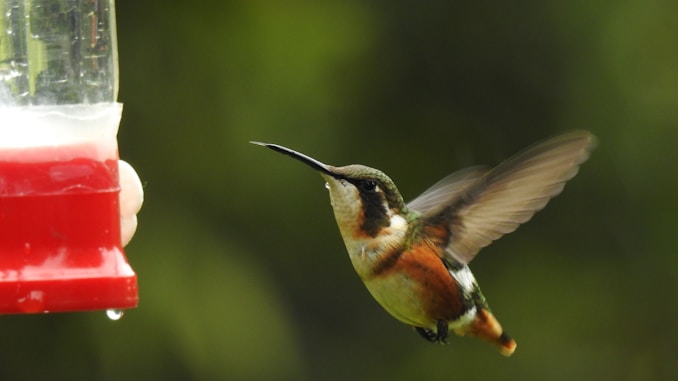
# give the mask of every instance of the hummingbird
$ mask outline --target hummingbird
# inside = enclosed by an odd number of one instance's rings
[[[493,345],[505,356],[511,356],[518,344],[507,334],[493,314],[468,265],[483,247],[518,228],[563,190],[565,183],[577,174],[580,164],[587,160],[596,142],[595,136],[586,131],[573,131],[537,143],[491,169],[479,166],[462,169],[447,176],[410,202],[406,203],[391,178],[378,169],[356,164],[338,167],[325,164],[309,156],[277,144],[252,142],[296,159],[319,171],[326,183],[335,218],[353,267],[369,292],[384,309],[399,321],[412,326],[417,333],[430,342],[446,343],[450,332],[462,336],[467,335],[481,339]]]

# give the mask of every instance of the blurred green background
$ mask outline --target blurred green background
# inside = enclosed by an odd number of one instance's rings
[[[678,378],[678,306],[678,257],[676,253],[678,106],[678,3],[672,0],[476,2],[442,1],[117,1],[121,79],[120,101],[126,104],[119,136],[120,154],[139,171],[147,196],[136,237],[125,251],[139,278],[141,304],[118,321],[109,321],[103,312],[0,317],[0,379],[5,380],[518,380],[669,380]],[[251,139],[284,144],[335,165],[359,163],[382,169],[394,179],[408,200],[454,170],[476,164],[495,164],[540,139],[571,129],[589,129],[599,137],[599,147],[562,194],[526,225],[485,249],[471,265],[496,315],[519,346],[509,360],[481,341],[452,337],[448,346],[430,345],[381,309],[354,274],[336,227],[322,178],[302,164],[248,143]]]

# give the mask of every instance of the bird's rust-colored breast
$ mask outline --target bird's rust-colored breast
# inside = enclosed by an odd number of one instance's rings
[[[413,284],[411,292],[416,292],[423,310],[418,312],[425,316],[428,321],[434,324],[439,320],[453,321],[460,317],[467,309],[462,292],[441,259],[436,246],[426,241],[422,240],[406,250],[397,250],[384,254],[380,261],[374,264],[372,275],[373,279],[397,276],[406,278],[409,284]],[[407,290],[394,290],[394,292],[407,292]]]

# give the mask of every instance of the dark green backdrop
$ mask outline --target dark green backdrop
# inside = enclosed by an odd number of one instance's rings
[[[120,101],[126,104],[119,136],[121,156],[133,164],[145,183],[146,199],[137,233],[126,252],[139,277],[141,304],[114,323],[102,312],[0,317],[0,379],[9,380],[668,380],[678,376],[676,216],[678,119],[678,6],[675,0],[474,2],[462,1],[117,1],[121,79]],[[599,148],[561,195],[525,226],[484,250],[471,266],[498,318],[519,344],[515,355],[508,360],[480,341],[454,337],[449,346],[429,345],[388,315],[371,299],[352,269],[336,227],[321,177],[298,163],[248,143],[253,139],[287,145],[335,165],[359,163],[382,169],[394,179],[408,200],[455,169],[476,164],[494,164],[539,139],[571,129],[589,129],[599,137]]]

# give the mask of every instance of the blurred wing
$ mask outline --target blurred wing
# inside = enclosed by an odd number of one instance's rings
[[[482,177],[482,175],[488,171],[487,167],[472,167],[460,170],[447,176],[421,194],[421,195],[407,204],[408,209],[417,211],[425,215],[439,211],[453,200],[457,198],[459,194]]]
[[[435,224],[443,221],[449,224],[446,254],[461,263],[469,263],[481,249],[502,236],[515,230],[521,224],[527,221],[547,204],[549,200],[559,194],[568,180],[575,176],[581,163],[588,159],[590,152],[595,147],[595,137],[587,131],[575,131],[538,143],[504,162],[467,186],[463,187],[463,191],[456,190],[455,198],[437,212],[424,214],[425,223]],[[419,202],[420,205],[429,206],[425,200]]]

